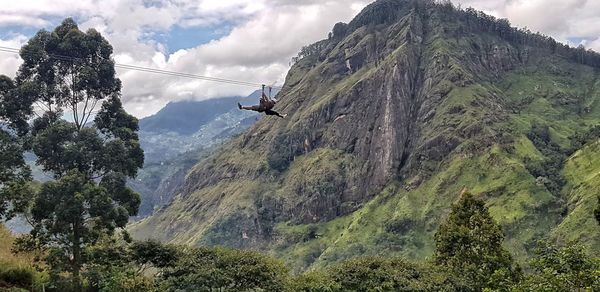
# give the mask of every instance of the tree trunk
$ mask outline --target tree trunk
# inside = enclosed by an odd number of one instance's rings
[[[73,254],[73,259],[71,264],[73,279],[72,278],[73,283],[73,287],[77,291],[81,291],[81,281],[80,277],[81,261],[81,257],[80,240],[81,236],[80,223],[78,219],[77,221],[73,223],[73,246],[72,250]]]

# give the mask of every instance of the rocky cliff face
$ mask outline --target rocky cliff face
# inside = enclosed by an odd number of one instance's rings
[[[328,263],[358,254],[396,253],[419,259],[431,254],[433,233],[462,188],[468,188],[486,197],[493,214],[506,229],[513,252],[524,254],[534,240],[558,228],[569,213],[566,206],[567,194],[553,194],[528,171],[525,161],[546,159],[527,137],[533,123],[545,123],[554,128],[556,141],[567,147],[567,137],[579,127],[584,128],[600,119],[600,113],[591,110],[583,116],[573,108],[561,106],[557,100],[570,96],[578,96],[576,103],[596,105],[596,70],[589,66],[572,61],[571,51],[545,37],[526,34],[478,13],[420,1],[382,0],[370,5],[350,23],[336,25],[330,38],[307,47],[289,73],[278,98],[281,102],[277,109],[290,115],[286,120],[265,117],[244,134],[193,168],[186,178],[183,189],[166,209],[131,228],[135,236],[189,244],[215,244],[268,250],[291,261],[298,267]],[[557,126],[556,115],[571,124]],[[579,118],[587,119],[581,126],[570,122]],[[585,242],[599,242],[596,235]],[[597,59],[586,55],[590,65]],[[584,217],[575,219],[590,224]]]

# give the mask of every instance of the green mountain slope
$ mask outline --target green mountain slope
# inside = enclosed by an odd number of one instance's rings
[[[285,259],[298,269],[314,266],[325,266],[342,259],[366,254],[401,255],[415,259],[424,259],[432,254],[434,232],[464,188],[485,198],[491,213],[507,232],[507,246],[517,259],[523,259],[538,239],[549,238],[560,241],[576,240],[600,252],[600,230],[593,219],[595,189],[600,183],[594,179],[596,143],[573,153],[570,137],[600,123],[598,69],[600,57],[594,53],[569,48],[546,37],[511,28],[509,24],[473,10],[462,11],[425,1],[381,0],[370,5],[348,24],[336,24],[330,38],[304,48],[288,75],[284,87],[278,96],[281,102],[277,109],[290,114],[287,120],[264,118],[248,131],[193,168],[188,175],[181,191],[165,209],[131,227],[133,236],[189,244],[224,245],[265,250]]]

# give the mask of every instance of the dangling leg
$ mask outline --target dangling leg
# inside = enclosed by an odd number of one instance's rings
[[[244,110],[248,110],[260,112],[260,107],[259,105],[247,106],[242,106],[239,102],[238,104],[238,108]]]
[[[271,110],[266,110],[265,113],[267,115],[273,115],[277,116],[281,118],[285,118],[287,115],[288,114],[283,114],[283,115],[278,113],[278,112]]]

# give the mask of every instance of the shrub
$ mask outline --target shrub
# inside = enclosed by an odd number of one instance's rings
[[[14,287],[29,288],[32,286],[35,272],[32,269],[23,267],[10,267],[0,271],[0,286]]]

